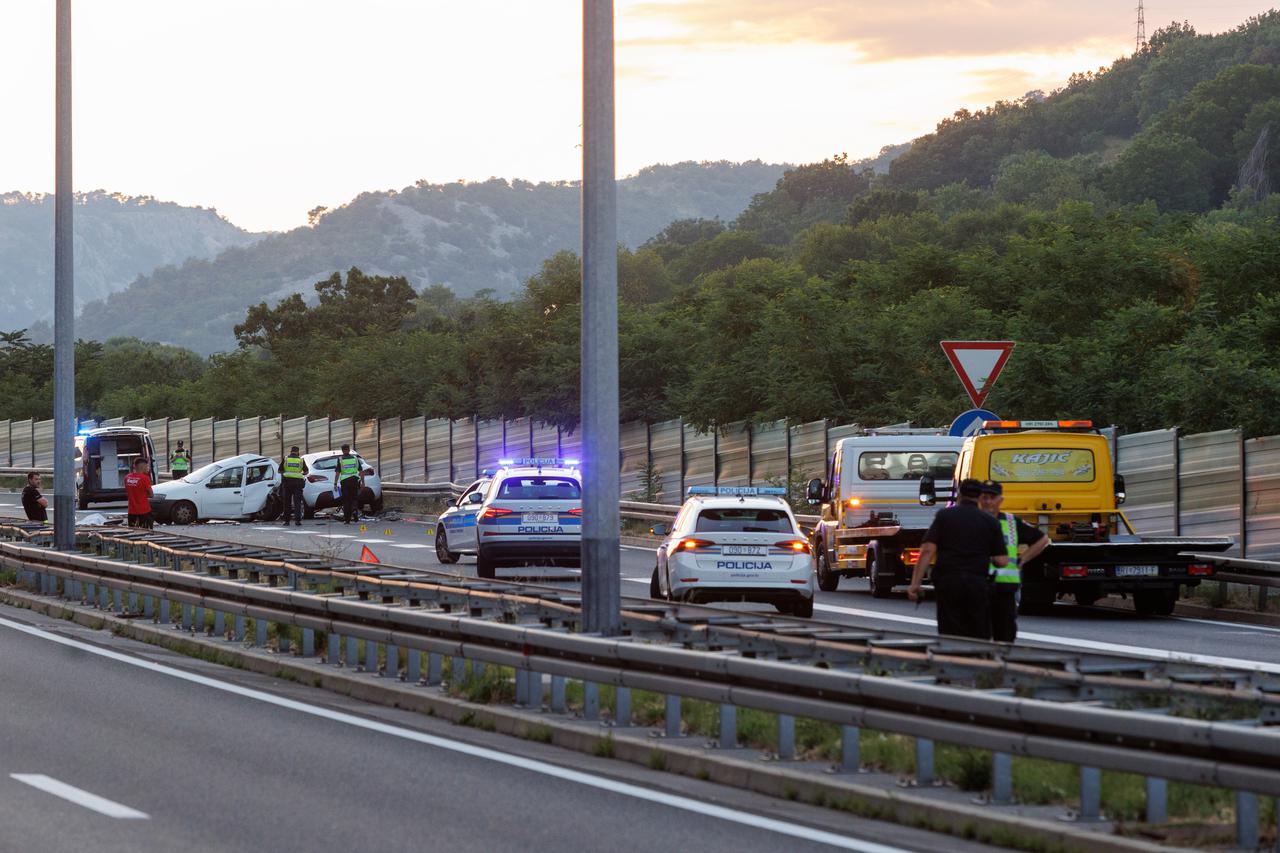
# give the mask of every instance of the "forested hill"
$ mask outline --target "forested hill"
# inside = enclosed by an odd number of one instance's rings
[[[75,194],[75,268],[77,304],[100,299],[127,286],[139,275],[165,264],[181,263],[190,257],[209,258],[229,247],[249,245],[257,236],[243,231],[209,209],[186,207],[145,197],[132,197],[98,191]],[[53,197],[49,194],[0,193],[0,297],[6,328],[17,328],[51,318],[53,307]]]
[[[101,340],[121,334],[178,344],[204,353],[234,348],[233,326],[242,320],[247,306],[260,301],[274,302],[294,292],[310,294],[312,284],[335,270],[358,266],[368,273],[404,275],[416,289],[443,283],[462,296],[488,290],[502,298],[514,295],[545,259],[562,249],[576,249],[580,242],[580,191],[576,182],[538,183],[493,179],[479,183],[420,184],[397,191],[364,193],[339,209],[313,211],[314,225],[267,237],[251,246],[230,250],[214,259],[198,259],[176,267],[163,267],[139,278],[128,289],[85,308],[77,326],[78,335]],[[786,167],[754,161],[745,163],[711,162],[653,166],[619,182],[619,242],[637,246],[677,218],[735,219],[755,194],[772,189]]]

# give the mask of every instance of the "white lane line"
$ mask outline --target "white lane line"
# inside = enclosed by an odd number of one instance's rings
[[[1018,635],[1021,639],[1096,652],[1107,652],[1135,655],[1169,661],[1225,667],[1280,675],[1280,663],[1269,663],[1260,661],[1136,646],[1032,632],[1019,631]],[[880,620],[933,627],[937,624],[934,619],[886,613],[877,611],[824,604],[815,604],[815,611],[831,612]]]
[[[385,539],[362,538],[360,539],[355,539],[353,542],[365,544],[386,544],[392,541],[391,540]]]
[[[655,553],[657,549],[657,545],[651,547],[647,546],[637,546],[624,544],[619,547],[628,550],[633,550],[651,553]]]
[[[14,773],[9,776],[18,781],[103,815],[119,819],[149,819],[147,814],[73,786],[43,774],[22,774]]]
[[[1189,617],[1176,617],[1169,617],[1174,621],[1193,623],[1200,625],[1210,625],[1232,629],[1232,633],[1275,633],[1280,634],[1280,628],[1263,625],[1256,625],[1245,623],[1236,623],[1224,621]]]
[[[262,691],[224,682],[74,640],[0,617],[0,626],[142,669],[312,716],[493,762],[632,798],[787,836],[860,853],[909,853],[904,849],[848,837],[795,823],[761,816],[691,799],[684,795],[674,795],[544,762],[436,736],[281,697]]]
[[[388,547],[403,549],[419,549],[430,548],[434,546],[418,543],[404,543],[398,544],[388,543]]]
[[[346,534],[315,534],[317,538],[336,539],[350,539],[354,536]]]

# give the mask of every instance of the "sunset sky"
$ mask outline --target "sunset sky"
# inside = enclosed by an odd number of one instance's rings
[[[503,176],[536,180],[577,179],[580,169],[580,3],[575,0],[360,0],[75,0],[76,188],[110,190],[211,207],[251,231],[300,226],[315,205],[337,206],[364,190],[399,189],[421,178],[436,182]],[[809,162],[843,150],[858,158],[926,132],[951,112],[1062,85],[1071,72],[1096,68],[1132,51],[1136,0],[618,0],[618,175],[658,162],[710,159]],[[53,1],[0,3],[0,90],[6,121],[0,144],[0,191],[52,191]],[[1199,0],[1149,0],[1146,14],[1148,33],[1171,20],[1189,20],[1201,33],[1228,30],[1273,3]]]

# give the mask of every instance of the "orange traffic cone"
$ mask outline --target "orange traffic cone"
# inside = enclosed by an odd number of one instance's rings
[[[367,546],[363,546],[360,558],[360,561],[366,563],[379,564],[380,560],[376,556]]]

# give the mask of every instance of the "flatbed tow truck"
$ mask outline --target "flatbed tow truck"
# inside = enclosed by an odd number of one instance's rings
[[[1114,473],[1108,440],[1089,420],[987,421],[981,433],[965,439],[954,474],[954,482],[967,478],[996,480],[1003,484],[1004,510],[1047,533],[1052,543],[1037,559],[1022,567],[1022,612],[1044,612],[1061,597],[1071,596],[1077,604],[1089,606],[1108,594],[1131,596],[1136,612],[1153,615],[1170,615],[1183,588],[1191,588],[1214,576],[1214,566],[1192,555],[1227,551],[1235,542],[1229,537],[1140,537],[1120,508],[1125,499],[1124,479]],[[920,505],[933,507],[941,494],[950,491],[951,485],[928,475],[920,480]]]

